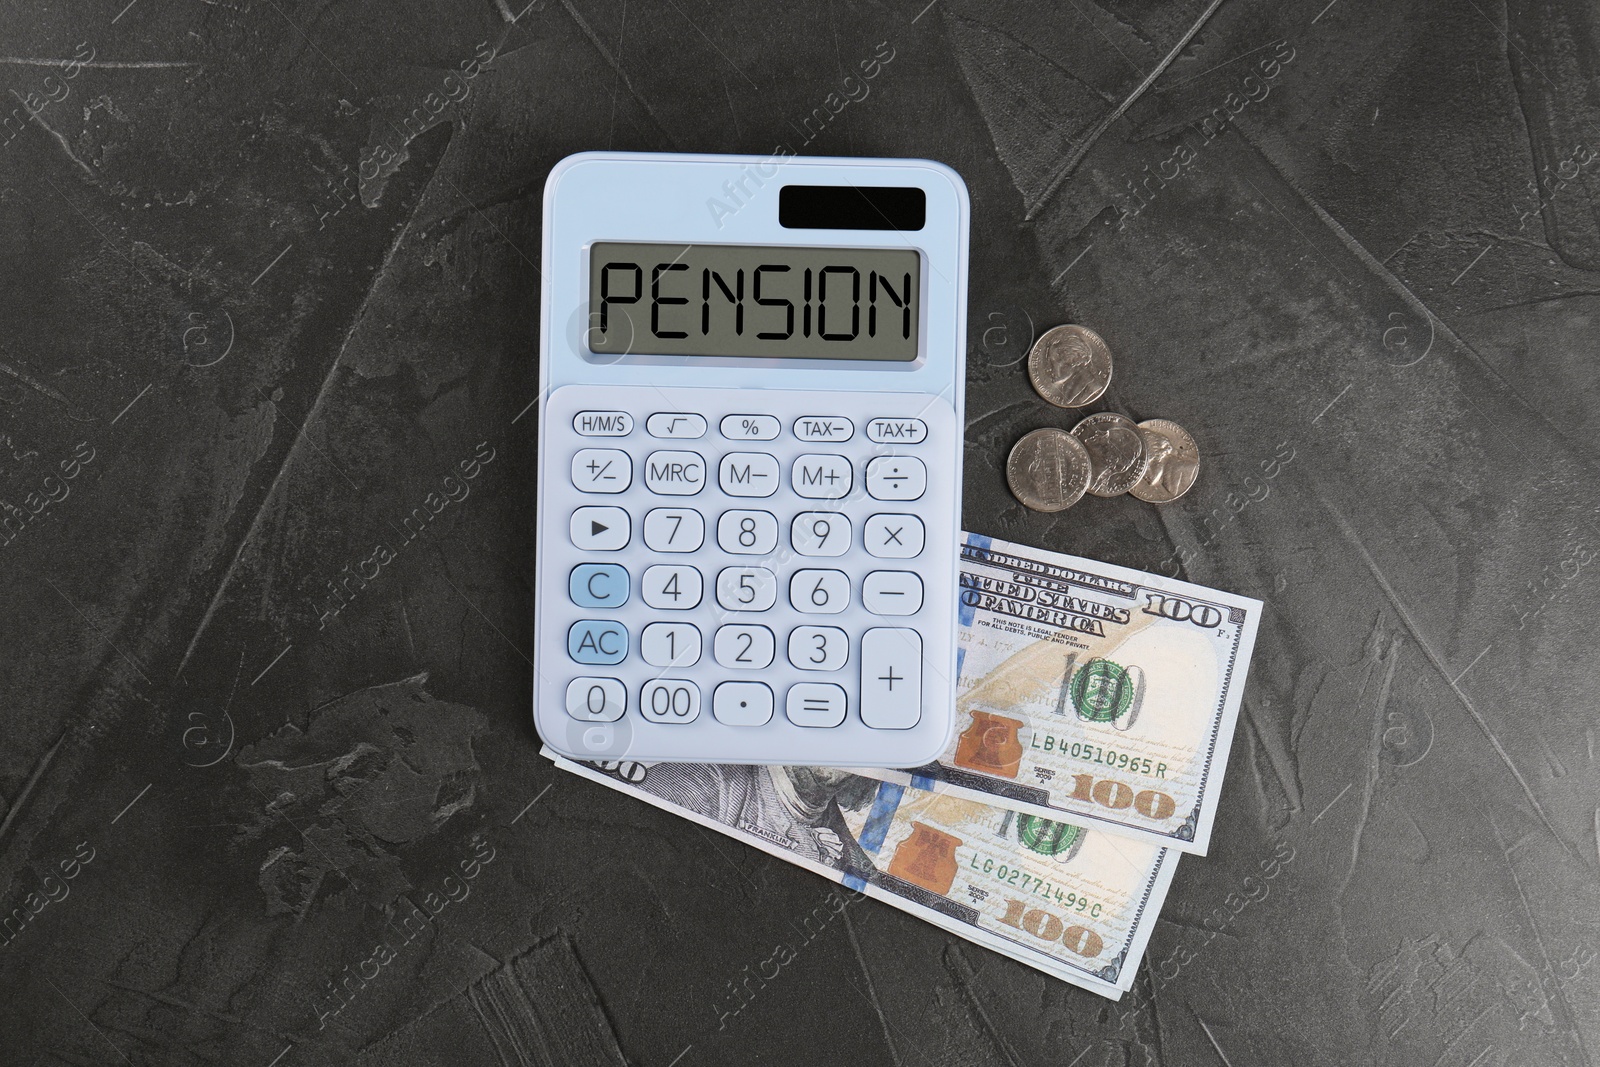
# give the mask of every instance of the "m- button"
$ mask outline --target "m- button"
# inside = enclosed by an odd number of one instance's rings
[[[779,470],[776,458],[766,453],[735,452],[727,454],[722,458],[719,469],[719,480],[722,491],[730,496],[749,497],[770,497],[776,492],[779,483],[778,474]]]
[[[803,441],[818,441],[837,442],[849,440],[854,434],[854,424],[846,417],[803,416],[796,419],[793,425],[793,432],[796,438]]]
[[[691,451],[664,450],[651,453],[645,461],[645,481],[648,488],[656,494],[687,496],[698,494],[705,485],[705,463],[703,457]]]

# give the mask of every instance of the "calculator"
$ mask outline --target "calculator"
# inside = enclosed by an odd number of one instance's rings
[[[946,749],[954,724],[969,205],[965,184],[951,168],[925,160],[586,153],[561,160],[545,184],[543,243],[533,706],[537,728],[548,747],[574,759],[906,767],[929,762]]]

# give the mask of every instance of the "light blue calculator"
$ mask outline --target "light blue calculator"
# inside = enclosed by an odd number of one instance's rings
[[[544,209],[534,705],[537,728],[550,748],[576,759],[906,767],[931,761],[946,748],[954,722],[969,209],[965,183],[947,166],[920,160],[585,153],[563,159],[547,180]]]

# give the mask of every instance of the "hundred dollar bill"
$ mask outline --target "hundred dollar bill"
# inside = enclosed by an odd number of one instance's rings
[[[1262,607],[1259,601],[1172,579],[967,533],[961,551],[956,739],[938,761],[915,769],[860,771],[884,780],[986,802],[1047,819],[1061,819],[1197,854],[1206,852]]]
[[[950,796],[827,768],[622,762],[574,762],[545,749],[556,765],[744,842],[1075,985],[1115,999],[1131,985],[1180,854],[1167,849]]]

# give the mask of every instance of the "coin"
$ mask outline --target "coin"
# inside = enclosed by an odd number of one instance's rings
[[[1061,325],[1046,331],[1033,345],[1028,358],[1029,377],[1036,391],[1050,403],[1066,408],[1082,407],[1096,401],[1107,390],[1112,374],[1112,357],[1108,346],[1094,331],[1080,325]]]
[[[1080,441],[1065,431],[1055,428],[1045,428],[1029,432],[1013,447],[1007,461],[1007,479],[1012,492],[1027,508],[1042,512],[1060,512],[1080,500],[1089,484],[1092,472],[1090,458]]]
[[[1087,492],[1097,496],[1110,497],[1127,493],[1145,474],[1148,462],[1144,441],[1137,425],[1130,418],[1117,413],[1103,412],[1089,416],[1078,422],[1071,432],[1084,446],[1088,452],[1093,472]]]
[[[1184,495],[1193,485],[1197,477],[1200,461],[1199,449],[1192,437],[1179,424],[1163,419],[1151,419],[1137,424],[1150,460],[1143,478],[1129,491],[1138,499],[1155,503],[1171,502]]]

